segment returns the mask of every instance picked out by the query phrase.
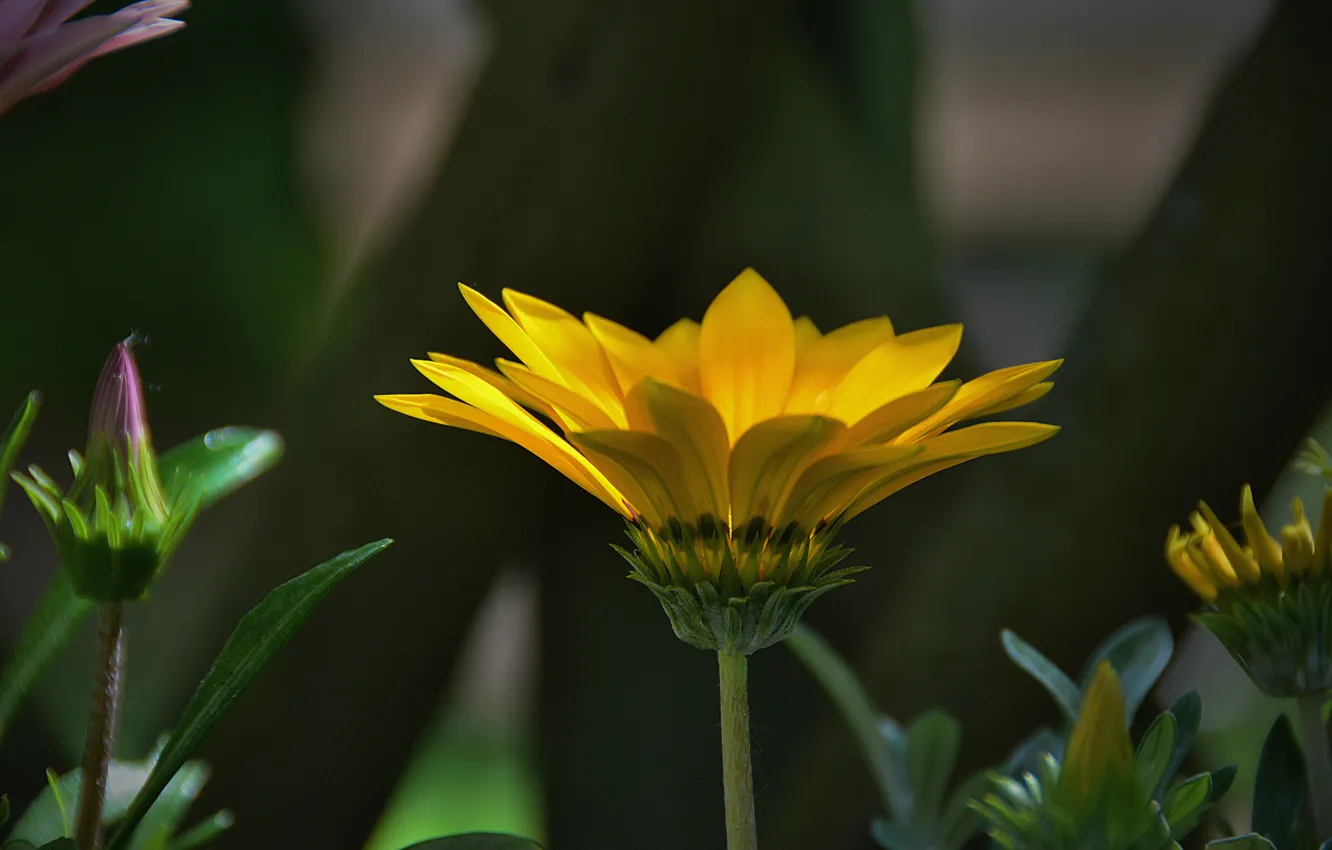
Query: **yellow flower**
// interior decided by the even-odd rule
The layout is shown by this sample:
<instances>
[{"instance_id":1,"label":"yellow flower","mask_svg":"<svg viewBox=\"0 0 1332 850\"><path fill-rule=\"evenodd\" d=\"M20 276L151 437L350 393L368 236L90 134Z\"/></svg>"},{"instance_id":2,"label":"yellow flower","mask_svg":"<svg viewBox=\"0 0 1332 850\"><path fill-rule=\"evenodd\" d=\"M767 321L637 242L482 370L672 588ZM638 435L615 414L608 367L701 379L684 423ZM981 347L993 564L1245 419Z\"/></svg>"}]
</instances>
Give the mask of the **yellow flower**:
<instances>
[{"instance_id":1,"label":"yellow flower","mask_svg":"<svg viewBox=\"0 0 1332 850\"><path fill-rule=\"evenodd\" d=\"M1187 534L1172 526L1167 535L1166 556L1173 570L1208 604L1193 618L1216 636L1262 692L1285 698L1332 690L1332 585L1329 561L1332 556L1332 489L1325 494L1319 528L1315 534L1298 498L1293 501L1293 521L1282 529L1279 541L1267 532L1256 510L1250 488L1244 486L1241 502L1242 545L1203 502L1191 517L1192 530Z\"/></svg>"},{"instance_id":2,"label":"yellow flower","mask_svg":"<svg viewBox=\"0 0 1332 850\"><path fill-rule=\"evenodd\" d=\"M1173 570L1205 601L1213 603L1224 590L1258 584L1267 576L1282 584L1307 573L1321 574L1328 568L1330 545L1326 535L1332 527L1327 519L1332 512L1332 498L1325 498L1319 532L1316 539L1299 498L1294 499L1292 507L1293 522L1282 529L1280 542L1269 534L1257 512L1250 487L1245 484L1241 499L1241 519L1244 541L1243 546L1220 521L1204 501L1190 517L1192 531L1185 533L1176 525L1167 532L1166 557Z\"/></svg>"},{"instance_id":3,"label":"yellow flower","mask_svg":"<svg viewBox=\"0 0 1332 850\"><path fill-rule=\"evenodd\" d=\"M654 340L593 313L579 318L536 297L505 289L502 308L470 288L460 287L468 304L517 359L497 359L498 371L439 353L412 364L452 397L429 394L376 396L384 406L417 418L501 437L529 450L628 519L634 540L658 585L709 582L728 597L746 594L764 582L812 584L836 560L829 544L834 529L893 493L933 473L977 457L1032 445L1058 432L1051 424L996 422L953 428L961 422L1019 406L1044 395L1060 360L1001 369L966 383L936 380L958 350L962 328L952 324L897 335L887 317L870 318L823 334L808 317L794 320L778 293L753 269L746 269L715 298L701 322L677 321Z\"/></svg>"}]
</instances>

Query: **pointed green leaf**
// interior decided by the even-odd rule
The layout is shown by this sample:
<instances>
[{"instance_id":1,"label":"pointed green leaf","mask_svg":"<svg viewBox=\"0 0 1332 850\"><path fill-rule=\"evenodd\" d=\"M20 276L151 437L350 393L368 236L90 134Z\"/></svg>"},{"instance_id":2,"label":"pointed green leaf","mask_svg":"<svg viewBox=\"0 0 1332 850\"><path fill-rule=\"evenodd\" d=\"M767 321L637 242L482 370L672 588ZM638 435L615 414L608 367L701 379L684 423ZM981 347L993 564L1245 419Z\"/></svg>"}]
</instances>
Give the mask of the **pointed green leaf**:
<instances>
[{"instance_id":1,"label":"pointed green leaf","mask_svg":"<svg viewBox=\"0 0 1332 850\"><path fill-rule=\"evenodd\" d=\"M1227 793L1233 784L1237 774L1237 767L1233 765L1228 765L1212 772L1212 788L1209 802L1215 804Z\"/></svg>"},{"instance_id":2,"label":"pointed green leaf","mask_svg":"<svg viewBox=\"0 0 1332 850\"><path fill-rule=\"evenodd\" d=\"M914 802L912 824L920 830L937 824L948 783L956 763L961 740L961 727L957 720L946 712L935 710L927 713L913 721L907 731L907 766Z\"/></svg>"},{"instance_id":3,"label":"pointed green leaf","mask_svg":"<svg viewBox=\"0 0 1332 850\"><path fill-rule=\"evenodd\" d=\"M208 844L215 840L234 824L234 818L230 811L222 810L173 839L168 846L168 850L195 850Z\"/></svg>"},{"instance_id":4,"label":"pointed green leaf","mask_svg":"<svg viewBox=\"0 0 1332 850\"><path fill-rule=\"evenodd\" d=\"M1176 721L1173 715L1167 712L1160 715L1155 719L1143 737L1135 754L1134 765L1140 789L1155 789L1161 784L1173 754L1176 734Z\"/></svg>"},{"instance_id":5,"label":"pointed green leaf","mask_svg":"<svg viewBox=\"0 0 1332 850\"><path fill-rule=\"evenodd\" d=\"M168 740L148 781L133 802L127 815L107 844L107 850L123 850L133 830L171 778L268 661L308 618L318 603L341 579L392 543L388 538L345 552L274 589L240 621L188 703L178 726Z\"/></svg>"},{"instance_id":6,"label":"pointed green leaf","mask_svg":"<svg viewBox=\"0 0 1332 850\"><path fill-rule=\"evenodd\" d=\"M1041 653L1013 632L1006 629L1000 634L1003 648L1012 661L1034 678L1049 692L1070 723L1076 722L1082 697L1080 690L1067 675Z\"/></svg>"},{"instance_id":7,"label":"pointed green leaf","mask_svg":"<svg viewBox=\"0 0 1332 850\"><path fill-rule=\"evenodd\" d=\"M1014 776L1027 772L1037 773L1040 769L1045 755L1050 754L1057 760L1062 761L1064 756L1065 743L1063 738L1049 728L1041 728L1017 745L1004 763L1002 771L1005 775Z\"/></svg>"},{"instance_id":8,"label":"pointed green leaf","mask_svg":"<svg viewBox=\"0 0 1332 850\"><path fill-rule=\"evenodd\" d=\"M178 829L186 814L201 792L209 777L210 770L203 762L191 761L184 764L163 790L140 822L129 845L131 850L152 850L165 846Z\"/></svg>"},{"instance_id":9,"label":"pointed green leaf","mask_svg":"<svg viewBox=\"0 0 1332 850\"><path fill-rule=\"evenodd\" d=\"M74 839L61 837L41 846L38 850L79 850L79 849Z\"/></svg>"},{"instance_id":10,"label":"pointed green leaf","mask_svg":"<svg viewBox=\"0 0 1332 850\"><path fill-rule=\"evenodd\" d=\"M174 447L159 458L160 475L170 501L174 502L189 487L196 488L201 501L200 510L206 509L220 499L272 468L282 456L283 446L280 435L273 431L239 427L227 427L214 430Z\"/></svg>"},{"instance_id":11,"label":"pointed green leaf","mask_svg":"<svg viewBox=\"0 0 1332 850\"><path fill-rule=\"evenodd\" d=\"M1295 737L1289 718L1284 714L1276 719L1262 747L1256 774L1251 827L1281 849L1300 846L1300 823L1306 806L1307 790L1303 756Z\"/></svg>"},{"instance_id":12,"label":"pointed green leaf","mask_svg":"<svg viewBox=\"0 0 1332 850\"><path fill-rule=\"evenodd\" d=\"M7 795L0 795L0 826L2 826L9 821L10 810L10 805Z\"/></svg>"},{"instance_id":13,"label":"pointed green leaf","mask_svg":"<svg viewBox=\"0 0 1332 850\"><path fill-rule=\"evenodd\" d=\"M1211 774L1203 773L1189 778L1171 789L1166 795L1161 808L1162 815L1169 825L1171 837L1177 839L1183 838L1195 829L1210 805L1212 785Z\"/></svg>"},{"instance_id":14,"label":"pointed green leaf","mask_svg":"<svg viewBox=\"0 0 1332 850\"><path fill-rule=\"evenodd\" d=\"M1173 750L1166 770L1152 793L1153 799L1160 800L1187 757L1196 740L1201 718L1201 701L1196 691L1190 690L1179 697L1170 709L1170 714L1174 717L1176 726Z\"/></svg>"},{"instance_id":15,"label":"pointed green leaf","mask_svg":"<svg viewBox=\"0 0 1332 850\"><path fill-rule=\"evenodd\" d=\"M1215 840L1207 843L1205 848L1224 848L1224 850L1278 850L1271 841L1255 833L1250 833L1243 835Z\"/></svg>"},{"instance_id":16,"label":"pointed green leaf","mask_svg":"<svg viewBox=\"0 0 1332 850\"><path fill-rule=\"evenodd\" d=\"M469 834L442 837L411 845L403 850L541 850L541 845L530 839L499 833L473 833Z\"/></svg>"},{"instance_id":17,"label":"pointed green leaf","mask_svg":"<svg viewBox=\"0 0 1332 850\"><path fill-rule=\"evenodd\" d=\"M75 595L70 581L65 571L61 570L56 576L26 624L12 656L0 673L0 741L17 711L24 697L40 675L69 640L92 609L92 603Z\"/></svg>"},{"instance_id":18,"label":"pointed green leaf","mask_svg":"<svg viewBox=\"0 0 1332 850\"><path fill-rule=\"evenodd\" d=\"M839 710L856 739L878 786L883 804L894 820L906 821L912 808L904 760L894 757L892 744L881 731L881 715L851 667L816 631L804 624L798 624L783 644L797 656L820 684Z\"/></svg>"},{"instance_id":19,"label":"pointed green leaf","mask_svg":"<svg viewBox=\"0 0 1332 850\"><path fill-rule=\"evenodd\" d=\"M1174 643L1168 624L1160 618L1148 617L1132 621L1109 636L1093 654L1083 671L1082 684L1083 690L1089 685L1100 661L1109 661L1118 675L1124 696L1127 717L1131 720L1139 707L1164 670L1173 653Z\"/></svg>"},{"instance_id":20,"label":"pointed green leaf","mask_svg":"<svg viewBox=\"0 0 1332 850\"><path fill-rule=\"evenodd\" d=\"M5 497L10 481L9 475L36 419L40 406L42 396L34 390L27 396L10 423L0 437L0 513L3 512ZM0 542L0 562L7 560L9 556L8 549Z\"/></svg>"}]
</instances>

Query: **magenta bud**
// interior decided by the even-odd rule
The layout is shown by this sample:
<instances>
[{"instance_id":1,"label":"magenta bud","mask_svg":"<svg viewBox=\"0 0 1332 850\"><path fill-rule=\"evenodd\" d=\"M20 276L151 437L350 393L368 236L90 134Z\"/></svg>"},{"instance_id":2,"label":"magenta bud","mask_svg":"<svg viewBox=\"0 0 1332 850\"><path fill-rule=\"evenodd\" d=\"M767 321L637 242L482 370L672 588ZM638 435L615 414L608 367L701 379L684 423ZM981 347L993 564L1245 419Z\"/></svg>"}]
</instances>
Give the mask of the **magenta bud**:
<instances>
[{"instance_id":1,"label":"magenta bud","mask_svg":"<svg viewBox=\"0 0 1332 850\"><path fill-rule=\"evenodd\" d=\"M105 363L94 394L89 426L89 447L100 440L106 440L113 447L127 449L127 456L134 457L144 447L151 450L149 429L140 373L131 349L132 339L128 339L115 346Z\"/></svg>"}]
</instances>

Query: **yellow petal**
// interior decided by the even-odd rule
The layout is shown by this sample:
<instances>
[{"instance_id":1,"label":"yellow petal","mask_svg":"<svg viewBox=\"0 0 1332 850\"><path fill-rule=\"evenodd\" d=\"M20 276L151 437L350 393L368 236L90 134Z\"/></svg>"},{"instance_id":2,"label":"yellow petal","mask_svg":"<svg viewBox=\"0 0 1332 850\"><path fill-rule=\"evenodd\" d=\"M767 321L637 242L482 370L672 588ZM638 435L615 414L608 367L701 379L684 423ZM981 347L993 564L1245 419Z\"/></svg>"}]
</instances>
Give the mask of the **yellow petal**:
<instances>
[{"instance_id":1,"label":"yellow petal","mask_svg":"<svg viewBox=\"0 0 1332 850\"><path fill-rule=\"evenodd\" d=\"M1199 508L1212 531L1211 539L1214 540L1238 578L1243 582L1256 582L1261 577L1259 566L1252 556L1246 553L1227 528L1220 521L1206 502L1199 502Z\"/></svg>"},{"instance_id":2,"label":"yellow petal","mask_svg":"<svg viewBox=\"0 0 1332 850\"><path fill-rule=\"evenodd\" d=\"M512 410L505 410L506 404L496 402L496 410L479 408L465 403L433 395L376 395L376 400L393 410L421 419L499 437L529 450L555 469L621 514L632 519L632 512L624 497L574 449L511 401L494 391ZM469 380L483 382L473 376L468 376Z\"/></svg>"},{"instance_id":3,"label":"yellow petal","mask_svg":"<svg viewBox=\"0 0 1332 850\"><path fill-rule=\"evenodd\" d=\"M681 319L669 327L658 336L653 343L666 357L671 369L669 382L674 383L695 394L702 394L700 378L699 358L701 329L700 324L689 319Z\"/></svg>"},{"instance_id":4,"label":"yellow petal","mask_svg":"<svg viewBox=\"0 0 1332 850\"><path fill-rule=\"evenodd\" d=\"M933 474L964 462L987 455L1010 451L1036 444L1059 432L1059 427L1038 423L1016 422L995 422L971 426L934 437L923 443L909 444L923 446L923 451L908 464L884 470L880 475L864 483L864 487L844 512L848 520L907 486Z\"/></svg>"},{"instance_id":5,"label":"yellow petal","mask_svg":"<svg viewBox=\"0 0 1332 850\"><path fill-rule=\"evenodd\" d=\"M554 419L554 413L549 404L523 390L501 374L476 363L448 355L430 351L428 355L432 361L448 364L464 370L483 379L520 404Z\"/></svg>"},{"instance_id":6,"label":"yellow petal","mask_svg":"<svg viewBox=\"0 0 1332 850\"><path fill-rule=\"evenodd\" d=\"M569 437L605 477L617 486L641 496L643 503L634 502L656 529L662 528L673 518L692 523L702 514L684 474L678 454L670 443L655 434L621 430L576 432Z\"/></svg>"},{"instance_id":7,"label":"yellow petal","mask_svg":"<svg viewBox=\"0 0 1332 850\"><path fill-rule=\"evenodd\" d=\"M562 308L532 296L506 288L502 294L507 307L520 326L554 366L567 386L592 400L614 420L622 409L622 394L601 346L585 325Z\"/></svg>"},{"instance_id":8,"label":"yellow petal","mask_svg":"<svg viewBox=\"0 0 1332 850\"><path fill-rule=\"evenodd\" d=\"M881 474L884 470L896 468L906 461L920 454L922 447L918 445L896 446L895 445L867 447L824 457L814 462L799 476L779 514L774 526L781 527L792 521L798 522L805 531L812 530L820 521L838 516L863 488L865 481Z\"/></svg>"},{"instance_id":9,"label":"yellow petal","mask_svg":"<svg viewBox=\"0 0 1332 850\"><path fill-rule=\"evenodd\" d=\"M1304 512L1301 500L1297 496L1292 503L1293 522L1282 529L1283 551L1283 562L1292 574L1301 574L1312 568L1314 550L1312 529Z\"/></svg>"},{"instance_id":10,"label":"yellow petal","mask_svg":"<svg viewBox=\"0 0 1332 850\"><path fill-rule=\"evenodd\" d=\"M863 417L847 431L844 442L845 448L855 448L865 444L887 442L899 437L902 433L944 407L958 389L959 381L940 382L924 389L894 399Z\"/></svg>"},{"instance_id":11,"label":"yellow petal","mask_svg":"<svg viewBox=\"0 0 1332 850\"><path fill-rule=\"evenodd\" d=\"M666 353L654 345L652 341L633 330L591 313L584 313L584 322L603 349L623 393L627 395L634 386L645 377L652 377L662 381L676 382L676 371Z\"/></svg>"},{"instance_id":12,"label":"yellow petal","mask_svg":"<svg viewBox=\"0 0 1332 850\"><path fill-rule=\"evenodd\" d=\"M839 421L817 416L784 416L757 424L744 433L736 443L730 455L729 472L731 523L733 527L741 527L754 517L761 517L771 524L776 521L778 511L795 485L799 474L816 459L822 450L834 442L846 428Z\"/></svg>"},{"instance_id":13,"label":"yellow petal","mask_svg":"<svg viewBox=\"0 0 1332 850\"><path fill-rule=\"evenodd\" d=\"M1246 484L1242 490L1241 501L1241 519L1247 542L1253 550L1255 558L1262 569L1271 573L1279 578L1284 574L1281 545L1268 532L1256 508L1250 486Z\"/></svg>"},{"instance_id":14,"label":"yellow petal","mask_svg":"<svg viewBox=\"0 0 1332 850\"><path fill-rule=\"evenodd\" d=\"M887 317L876 317L849 324L822 337L807 319L797 320L797 355L792 387L785 406L787 413L821 413L826 411L839 384L851 368L879 345L893 337L893 328Z\"/></svg>"},{"instance_id":15,"label":"yellow petal","mask_svg":"<svg viewBox=\"0 0 1332 850\"><path fill-rule=\"evenodd\" d=\"M942 431L958 422L1006 409L1005 405L1052 374L1062 363L1061 359L1000 369L962 384L950 402L941 410L913 428L905 437L909 439L918 438Z\"/></svg>"},{"instance_id":16,"label":"yellow petal","mask_svg":"<svg viewBox=\"0 0 1332 850\"><path fill-rule=\"evenodd\" d=\"M375 400L393 411L426 421L472 431L503 439L502 426L496 431L494 417L456 400L432 394L385 394L374 396Z\"/></svg>"},{"instance_id":17,"label":"yellow petal","mask_svg":"<svg viewBox=\"0 0 1332 850\"><path fill-rule=\"evenodd\" d=\"M631 427L637 430L649 430L668 441L678 454L683 474L691 489L700 513L682 518L692 521L703 513L711 513L718 522L727 522L729 515L729 502L726 478L729 447L725 426L715 408L704 399L673 386L648 378L633 388L625 404Z\"/></svg>"},{"instance_id":18,"label":"yellow petal","mask_svg":"<svg viewBox=\"0 0 1332 850\"><path fill-rule=\"evenodd\" d=\"M459 288L465 300L477 315L506 347L526 365L536 373L553 380L561 380L558 371L541 350L507 312L480 293L460 283Z\"/></svg>"},{"instance_id":19,"label":"yellow petal","mask_svg":"<svg viewBox=\"0 0 1332 850\"><path fill-rule=\"evenodd\" d=\"M529 395L540 400L549 409L555 411L555 418L568 430L586 430L625 427L623 419L618 422L614 420L594 402L577 393L560 383L541 377L523 365L500 359L496 362L505 377L513 384Z\"/></svg>"},{"instance_id":20,"label":"yellow petal","mask_svg":"<svg viewBox=\"0 0 1332 850\"><path fill-rule=\"evenodd\" d=\"M782 414L794 372L795 332L791 316L784 302L768 283L752 269L746 269L717 296L705 314L700 335L700 377L703 394L721 414L732 443L754 423Z\"/></svg>"},{"instance_id":21,"label":"yellow petal","mask_svg":"<svg viewBox=\"0 0 1332 850\"><path fill-rule=\"evenodd\" d=\"M865 415L893 399L924 388L933 382L953 358L960 343L963 326L955 324L919 330L884 341L867 354L849 370L834 394L828 414L853 425Z\"/></svg>"},{"instance_id":22,"label":"yellow petal","mask_svg":"<svg viewBox=\"0 0 1332 850\"><path fill-rule=\"evenodd\" d=\"M482 379L462 369L441 363L413 360L413 365L434 383L467 404L494 418L486 421L486 427L496 430L494 422L504 423L505 428L495 432L504 438L523 446L624 514L624 497L570 444L501 392Z\"/></svg>"},{"instance_id":23,"label":"yellow petal","mask_svg":"<svg viewBox=\"0 0 1332 850\"><path fill-rule=\"evenodd\" d=\"M1188 553L1187 541L1177 525L1172 525L1167 533L1166 552L1166 559L1174 572L1197 594L1205 601L1210 602L1216 599L1218 592L1216 587L1193 561Z\"/></svg>"},{"instance_id":24,"label":"yellow petal","mask_svg":"<svg viewBox=\"0 0 1332 850\"><path fill-rule=\"evenodd\" d=\"M1095 793L1108 782L1115 783L1128 775L1132 768L1133 750L1129 736L1124 699L1116 674L1108 661L1101 661L1084 698L1076 724L1071 732L1058 788L1061 802L1079 813L1092 803Z\"/></svg>"},{"instance_id":25,"label":"yellow petal","mask_svg":"<svg viewBox=\"0 0 1332 850\"><path fill-rule=\"evenodd\" d=\"M1033 402L1045 396L1055 385L1051 382L1042 382L1032 386L1009 399L984 411L984 415L993 415L1013 409Z\"/></svg>"}]
</instances>

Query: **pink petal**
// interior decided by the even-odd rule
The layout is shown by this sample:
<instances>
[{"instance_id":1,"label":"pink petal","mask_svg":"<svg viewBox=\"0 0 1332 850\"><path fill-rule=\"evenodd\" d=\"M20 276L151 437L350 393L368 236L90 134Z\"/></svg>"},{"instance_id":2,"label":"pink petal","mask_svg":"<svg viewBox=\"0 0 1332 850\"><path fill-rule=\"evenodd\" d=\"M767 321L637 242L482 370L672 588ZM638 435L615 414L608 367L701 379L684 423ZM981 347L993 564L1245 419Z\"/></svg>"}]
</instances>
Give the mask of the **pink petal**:
<instances>
[{"instance_id":1,"label":"pink petal","mask_svg":"<svg viewBox=\"0 0 1332 850\"><path fill-rule=\"evenodd\" d=\"M41 14L48 0L0 0L0 50L4 50L5 46L18 42L28 31Z\"/></svg>"},{"instance_id":2,"label":"pink petal","mask_svg":"<svg viewBox=\"0 0 1332 850\"><path fill-rule=\"evenodd\" d=\"M9 71L0 79L0 115L31 93L49 77L69 64L81 60L85 61L101 45L127 28L126 22L117 20L110 16L92 16L68 23L53 31L25 39L15 62L11 59Z\"/></svg>"}]
</instances>

